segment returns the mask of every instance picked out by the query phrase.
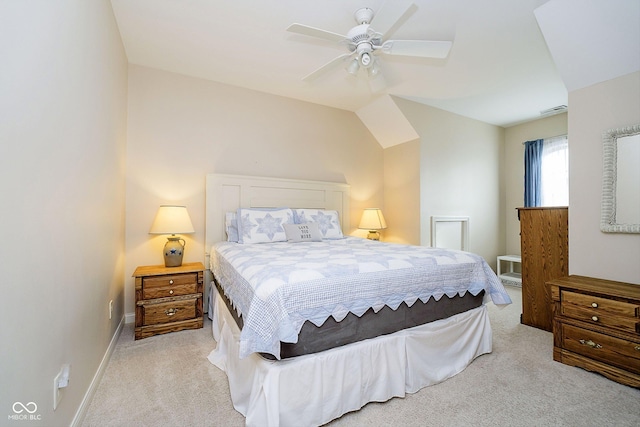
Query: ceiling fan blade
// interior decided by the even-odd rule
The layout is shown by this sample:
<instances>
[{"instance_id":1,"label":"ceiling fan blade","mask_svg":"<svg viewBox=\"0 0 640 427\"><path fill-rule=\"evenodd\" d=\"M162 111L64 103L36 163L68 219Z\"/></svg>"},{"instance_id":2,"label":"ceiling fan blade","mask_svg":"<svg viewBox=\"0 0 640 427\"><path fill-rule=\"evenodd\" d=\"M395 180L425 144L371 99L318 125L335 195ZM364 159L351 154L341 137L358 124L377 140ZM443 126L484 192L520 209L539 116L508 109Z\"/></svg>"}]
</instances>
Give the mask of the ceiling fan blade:
<instances>
[{"instance_id":1,"label":"ceiling fan blade","mask_svg":"<svg viewBox=\"0 0 640 427\"><path fill-rule=\"evenodd\" d=\"M308 36L319 38L334 42L341 42L348 38L344 35L316 28L301 24L294 23L290 25L287 29L287 31Z\"/></svg>"},{"instance_id":2,"label":"ceiling fan blade","mask_svg":"<svg viewBox=\"0 0 640 427\"><path fill-rule=\"evenodd\" d=\"M399 1L394 1L388 0L375 15L370 24L375 31L383 35L382 40L387 40L418 8L411 0Z\"/></svg>"},{"instance_id":3,"label":"ceiling fan blade","mask_svg":"<svg viewBox=\"0 0 640 427\"><path fill-rule=\"evenodd\" d=\"M304 77L302 80L308 82L312 81L319 77L323 74L328 72L338 67L344 63L346 59L354 55L354 53L350 53L348 54L344 54L337 57L332 60L316 70Z\"/></svg>"},{"instance_id":4,"label":"ceiling fan blade","mask_svg":"<svg viewBox=\"0 0 640 427\"><path fill-rule=\"evenodd\" d=\"M384 42L380 49L383 53L391 55L411 56L416 57L439 58L445 58L447 57L452 45L452 41L433 41L411 40L391 40Z\"/></svg>"}]
</instances>

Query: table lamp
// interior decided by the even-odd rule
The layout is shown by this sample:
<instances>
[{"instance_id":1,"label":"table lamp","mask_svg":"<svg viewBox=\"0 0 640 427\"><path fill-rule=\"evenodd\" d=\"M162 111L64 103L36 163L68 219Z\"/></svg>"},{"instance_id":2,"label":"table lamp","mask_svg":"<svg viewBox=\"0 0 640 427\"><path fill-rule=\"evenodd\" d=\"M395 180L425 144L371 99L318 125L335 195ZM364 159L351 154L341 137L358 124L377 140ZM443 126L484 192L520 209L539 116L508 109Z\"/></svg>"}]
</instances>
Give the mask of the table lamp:
<instances>
[{"instance_id":1,"label":"table lamp","mask_svg":"<svg viewBox=\"0 0 640 427\"><path fill-rule=\"evenodd\" d=\"M161 205L158 210L150 230L148 234L171 234L163 249L164 261L166 267L177 267L182 265L185 242L182 238L176 236L176 234L189 234L195 232L185 205L184 206L166 205Z\"/></svg>"},{"instance_id":2,"label":"table lamp","mask_svg":"<svg viewBox=\"0 0 640 427\"><path fill-rule=\"evenodd\" d=\"M358 228L363 229L369 230L367 238L371 240L380 240L380 234L378 230L385 229L387 228L387 224L381 211L379 208L365 208Z\"/></svg>"}]
</instances>

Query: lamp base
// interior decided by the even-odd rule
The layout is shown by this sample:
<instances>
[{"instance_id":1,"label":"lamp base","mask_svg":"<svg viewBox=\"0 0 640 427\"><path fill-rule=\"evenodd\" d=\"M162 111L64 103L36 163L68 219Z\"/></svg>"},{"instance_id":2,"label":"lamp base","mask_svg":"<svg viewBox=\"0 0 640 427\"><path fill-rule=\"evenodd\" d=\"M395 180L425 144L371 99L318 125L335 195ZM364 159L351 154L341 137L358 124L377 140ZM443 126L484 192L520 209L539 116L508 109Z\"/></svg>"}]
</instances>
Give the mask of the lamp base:
<instances>
[{"instance_id":1,"label":"lamp base","mask_svg":"<svg viewBox=\"0 0 640 427\"><path fill-rule=\"evenodd\" d=\"M378 241L380 240L380 235L379 231L375 230L370 230L367 236L367 239Z\"/></svg>"},{"instance_id":2,"label":"lamp base","mask_svg":"<svg viewBox=\"0 0 640 427\"><path fill-rule=\"evenodd\" d=\"M177 267L182 265L185 242L182 238L178 237L168 237L168 240L164 247L163 252L164 256L165 267Z\"/></svg>"}]
</instances>

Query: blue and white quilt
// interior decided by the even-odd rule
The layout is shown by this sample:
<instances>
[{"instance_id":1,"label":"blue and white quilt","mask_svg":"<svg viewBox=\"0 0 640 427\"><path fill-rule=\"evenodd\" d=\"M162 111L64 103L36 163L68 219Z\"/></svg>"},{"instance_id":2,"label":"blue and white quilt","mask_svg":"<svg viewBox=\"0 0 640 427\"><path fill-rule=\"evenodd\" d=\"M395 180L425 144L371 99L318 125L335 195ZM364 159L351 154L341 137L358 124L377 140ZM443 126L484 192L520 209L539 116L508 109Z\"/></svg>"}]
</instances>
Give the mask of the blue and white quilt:
<instances>
[{"instance_id":1,"label":"blue and white quilt","mask_svg":"<svg viewBox=\"0 0 640 427\"><path fill-rule=\"evenodd\" d=\"M379 242L353 237L336 240L325 240L321 242L242 244L231 242L221 242L214 245L211 252L211 270L243 319L244 325L241 332L240 357L243 358L254 352L266 352L280 358L280 341L295 343L304 322L308 320L320 327L330 315L340 322L350 311L359 317L372 307L376 312L386 305L395 310L403 302L411 306L419 299L424 302L432 297L438 300L444 295L451 297L469 292L476 295L485 289L487 298L499 305L512 303L499 279L481 256L467 252L453 250Z\"/></svg>"}]
</instances>

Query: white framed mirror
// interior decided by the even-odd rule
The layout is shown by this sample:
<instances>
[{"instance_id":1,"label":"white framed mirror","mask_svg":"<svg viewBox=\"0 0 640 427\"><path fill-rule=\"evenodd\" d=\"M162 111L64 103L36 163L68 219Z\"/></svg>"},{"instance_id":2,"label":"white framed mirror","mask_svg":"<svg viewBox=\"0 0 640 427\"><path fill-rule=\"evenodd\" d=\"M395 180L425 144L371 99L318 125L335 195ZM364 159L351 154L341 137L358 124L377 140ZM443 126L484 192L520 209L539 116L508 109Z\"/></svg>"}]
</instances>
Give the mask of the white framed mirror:
<instances>
[{"instance_id":1,"label":"white framed mirror","mask_svg":"<svg viewBox=\"0 0 640 427\"><path fill-rule=\"evenodd\" d=\"M640 233L640 124L628 127L608 130L603 133L603 179L601 217L601 227L602 232L621 233Z\"/></svg>"}]
</instances>

